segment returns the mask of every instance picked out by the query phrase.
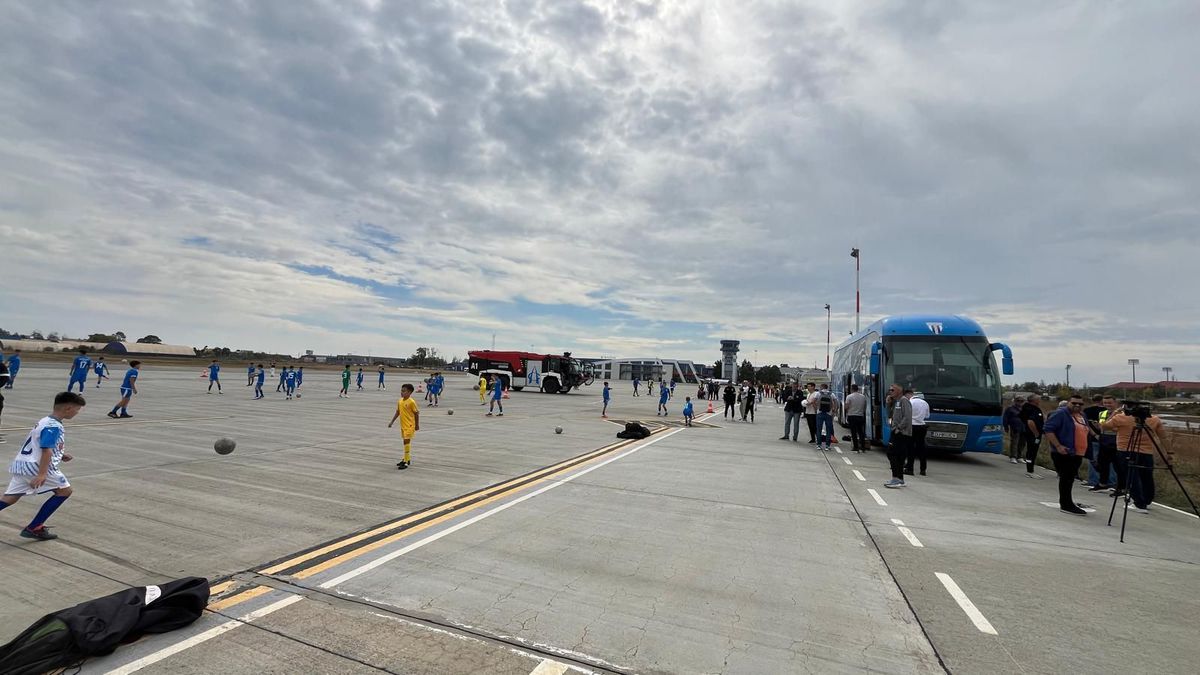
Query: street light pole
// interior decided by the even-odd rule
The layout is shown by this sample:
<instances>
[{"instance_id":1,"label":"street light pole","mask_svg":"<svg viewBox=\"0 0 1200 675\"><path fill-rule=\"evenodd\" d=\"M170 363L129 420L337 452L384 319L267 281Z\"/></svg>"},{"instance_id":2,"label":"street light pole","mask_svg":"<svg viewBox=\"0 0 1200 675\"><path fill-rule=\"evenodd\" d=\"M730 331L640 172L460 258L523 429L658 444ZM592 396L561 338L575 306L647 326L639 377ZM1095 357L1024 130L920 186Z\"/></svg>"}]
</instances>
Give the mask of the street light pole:
<instances>
[{"instance_id":1,"label":"street light pole","mask_svg":"<svg viewBox=\"0 0 1200 675\"><path fill-rule=\"evenodd\" d=\"M1069 374L1072 366L1068 363L1065 367L1066 373L1066 386L1069 390L1070 384Z\"/></svg>"},{"instance_id":2,"label":"street light pole","mask_svg":"<svg viewBox=\"0 0 1200 675\"><path fill-rule=\"evenodd\" d=\"M1173 368L1169 366L1163 366L1162 369L1166 376L1166 379L1169 383L1171 379L1171 373Z\"/></svg>"},{"instance_id":3,"label":"street light pole","mask_svg":"<svg viewBox=\"0 0 1200 675\"><path fill-rule=\"evenodd\" d=\"M860 249L856 248L852 248L851 255L856 261L856 273L855 277L856 287L856 313L855 334L860 330L860 314L861 310L860 295L860 286L859 282L861 259Z\"/></svg>"},{"instance_id":4,"label":"street light pole","mask_svg":"<svg viewBox=\"0 0 1200 675\"><path fill-rule=\"evenodd\" d=\"M1131 366L1132 372L1132 382L1136 384L1136 366L1140 363L1139 359L1133 358L1135 359L1128 359L1127 363Z\"/></svg>"},{"instance_id":5,"label":"street light pole","mask_svg":"<svg viewBox=\"0 0 1200 675\"><path fill-rule=\"evenodd\" d=\"M828 303L823 306L827 313L827 346L826 371L828 372L830 368L830 355L831 333L831 307Z\"/></svg>"}]
</instances>

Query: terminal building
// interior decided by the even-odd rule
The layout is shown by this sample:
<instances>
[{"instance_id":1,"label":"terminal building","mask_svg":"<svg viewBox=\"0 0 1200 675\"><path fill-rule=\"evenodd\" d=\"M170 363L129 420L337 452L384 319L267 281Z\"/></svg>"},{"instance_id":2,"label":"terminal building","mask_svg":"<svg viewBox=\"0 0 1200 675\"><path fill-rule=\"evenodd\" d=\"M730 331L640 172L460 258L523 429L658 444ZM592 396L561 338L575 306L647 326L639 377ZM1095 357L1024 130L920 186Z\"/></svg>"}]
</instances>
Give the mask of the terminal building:
<instances>
[{"instance_id":1,"label":"terminal building","mask_svg":"<svg viewBox=\"0 0 1200 675\"><path fill-rule=\"evenodd\" d=\"M630 381L637 379L642 381L653 380L675 381L681 383L697 384L701 377L700 371L692 361L686 360L651 358L627 358L591 361L591 366L597 379L615 381L623 380Z\"/></svg>"}]
</instances>

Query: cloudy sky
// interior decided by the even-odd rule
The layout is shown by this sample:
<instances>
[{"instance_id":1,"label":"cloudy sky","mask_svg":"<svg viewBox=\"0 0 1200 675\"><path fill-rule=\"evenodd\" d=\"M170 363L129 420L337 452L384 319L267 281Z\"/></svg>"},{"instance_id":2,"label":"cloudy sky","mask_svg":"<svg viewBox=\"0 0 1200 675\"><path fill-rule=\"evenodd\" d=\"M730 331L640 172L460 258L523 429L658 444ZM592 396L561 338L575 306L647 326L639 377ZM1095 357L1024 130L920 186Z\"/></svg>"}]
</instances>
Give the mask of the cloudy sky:
<instances>
[{"instance_id":1,"label":"cloudy sky","mask_svg":"<svg viewBox=\"0 0 1200 675\"><path fill-rule=\"evenodd\" d=\"M834 344L854 326L854 270L850 247L863 249L863 321L903 312L958 312L974 317L1016 351L1017 379L1055 379L1072 362L1072 381L1099 384L1128 376L1126 358L1141 358L1140 380L1169 364L1181 379L1200 379L1200 277L1196 269L1200 190L1199 6L1194 2L699 2L520 0L463 2L31 2L2 0L0 9L0 232L0 327L21 331L154 333L175 344L405 355L428 343L451 355L487 345L585 354L716 359L719 338L735 338L762 362L825 363L825 303L831 303Z\"/></svg>"}]
</instances>

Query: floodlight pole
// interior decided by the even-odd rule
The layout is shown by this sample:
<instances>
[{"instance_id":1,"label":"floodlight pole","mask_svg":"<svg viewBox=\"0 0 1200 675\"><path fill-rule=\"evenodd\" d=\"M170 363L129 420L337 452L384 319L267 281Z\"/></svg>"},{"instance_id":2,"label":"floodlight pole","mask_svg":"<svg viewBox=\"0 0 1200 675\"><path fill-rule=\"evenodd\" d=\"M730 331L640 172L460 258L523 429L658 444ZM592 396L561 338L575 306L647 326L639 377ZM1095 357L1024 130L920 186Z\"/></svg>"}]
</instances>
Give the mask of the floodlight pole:
<instances>
[{"instance_id":1,"label":"floodlight pole","mask_svg":"<svg viewBox=\"0 0 1200 675\"><path fill-rule=\"evenodd\" d=\"M860 278L861 254L859 248L852 248L851 255L855 260L856 268L855 280L856 284L855 334L859 333L860 327L861 297L860 292Z\"/></svg>"},{"instance_id":2,"label":"floodlight pole","mask_svg":"<svg viewBox=\"0 0 1200 675\"><path fill-rule=\"evenodd\" d=\"M823 306L827 313L827 339L826 370L828 373L830 366L830 355L831 333L831 307L828 303Z\"/></svg>"},{"instance_id":3,"label":"floodlight pole","mask_svg":"<svg viewBox=\"0 0 1200 675\"><path fill-rule=\"evenodd\" d=\"M1134 358L1132 359L1128 359L1127 363L1131 366L1132 372L1132 382L1136 384L1136 366L1140 363L1139 359Z\"/></svg>"},{"instance_id":4,"label":"floodlight pole","mask_svg":"<svg viewBox=\"0 0 1200 675\"><path fill-rule=\"evenodd\" d=\"M1069 390L1070 386L1070 381L1069 376L1071 368L1070 364L1065 365L1066 377L1066 386Z\"/></svg>"}]
</instances>

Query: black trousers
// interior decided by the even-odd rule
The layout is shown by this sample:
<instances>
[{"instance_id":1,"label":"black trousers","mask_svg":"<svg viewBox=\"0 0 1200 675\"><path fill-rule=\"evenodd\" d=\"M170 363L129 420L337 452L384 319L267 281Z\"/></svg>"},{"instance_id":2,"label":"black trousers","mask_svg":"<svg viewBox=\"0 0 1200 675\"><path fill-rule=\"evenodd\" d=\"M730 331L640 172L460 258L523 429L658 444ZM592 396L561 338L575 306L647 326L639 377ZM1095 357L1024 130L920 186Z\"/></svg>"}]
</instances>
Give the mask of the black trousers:
<instances>
[{"instance_id":1,"label":"black trousers","mask_svg":"<svg viewBox=\"0 0 1200 675\"><path fill-rule=\"evenodd\" d=\"M1074 508L1074 503L1071 492L1073 486L1078 479L1078 473L1084 457L1073 454L1065 455L1056 451L1051 451L1052 462L1058 475L1059 500L1061 508Z\"/></svg>"},{"instance_id":2,"label":"black trousers","mask_svg":"<svg viewBox=\"0 0 1200 675\"><path fill-rule=\"evenodd\" d=\"M1135 505L1139 508L1146 508L1154 499L1156 490L1153 473L1154 461L1154 454L1138 452L1131 452L1127 461L1134 466L1129 486L1130 495Z\"/></svg>"},{"instance_id":3,"label":"black trousers","mask_svg":"<svg viewBox=\"0 0 1200 675\"><path fill-rule=\"evenodd\" d=\"M919 460L919 468L922 475L926 474L927 462L927 455L926 451L925 440L927 429L925 425L914 425L911 445L907 453L905 470L911 473L914 469L915 460Z\"/></svg>"},{"instance_id":4,"label":"black trousers","mask_svg":"<svg viewBox=\"0 0 1200 675\"><path fill-rule=\"evenodd\" d=\"M865 436L865 416L858 415L847 416L847 420L851 436L853 449L858 450L863 450L867 449L867 442Z\"/></svg>"},{"instance_id":5,"label":"black trousers","mask_svg":"<svg viewBox=\"0 0 1200 675\"><path fill-rule=\"evenodd\" d=\"M817 431L816 414L814 413L806 413L805 416L807 425L810 432L810 442L815 442L816 440Z\"/></svg>"},{"instance_id":6,"label":"black trousers","mask_svg":"<svg viewBox=\"0 0 1200 675\"><path fill-rule=\"evenodd\" d=\"M1025 456L1027 473L1034 473L1035 462L1040 448L1041 438L1028 433L1023 433L1022 437L1025 448Z\"/></svg>"},{"instance_id":7,"label":"black trousers","mask_svg":"<svg viewBox=\"0 0 1200 675\"><path fill-rule=\"evenodd\" d=\"M729 417L732 410L734 412L734 416L736 419L736 410L734 409L735 401L725 400L724 416Z\"/></svg>"},{"instance_id":8,"label":"black trousers","mask_svg":"<svg viewBox=\"0 0 1200 675\"><path fill-rule=\"evenodd\" d=\"M908 454L912 441L911 437L904 434L892 432L887 454L893 478L903 480L904 474L904 464Z\"/></svg>"},{"instance_id":9,"label":"black trousers","mask_svg":"<svg viewBox=\"0 0 1200 675\"><path fill-rule=\"evenodd\" d=\"M1096 462L1096 468L1099 475L1099 484L1106 484L1109 480L1111 469L1117 462L1118 449L1115 444L1115 438L1110 442L1104 437L1102 437L1099 445L1099 449ZM1118 483L1122 488L1125 478L1120 470L1117 470Z\"/></svg>"}]
</instances>

